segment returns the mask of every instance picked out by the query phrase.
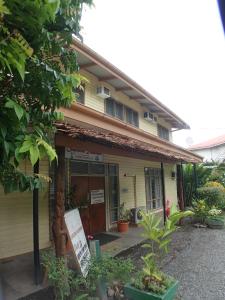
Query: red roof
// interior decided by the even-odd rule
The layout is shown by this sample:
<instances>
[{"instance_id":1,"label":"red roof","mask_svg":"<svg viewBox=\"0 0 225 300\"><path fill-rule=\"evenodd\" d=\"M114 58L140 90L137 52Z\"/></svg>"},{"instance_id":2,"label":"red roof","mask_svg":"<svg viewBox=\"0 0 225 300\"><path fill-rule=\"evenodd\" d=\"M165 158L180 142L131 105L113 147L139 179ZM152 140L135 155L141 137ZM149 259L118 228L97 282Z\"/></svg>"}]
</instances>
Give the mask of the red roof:
<instances>
[{"instance_id":1,"label":"red roof","mask_svg":"<svg viewBox=\"0 0 225 300\"><path fill-rule=\"evenodd\" d=\"M224 144L225 144L225 134L223 135L222 135L218 137L216 137L206 141L193 145L187 149L190 150L205 149L210 148Z\"/></svg>"}]
</instances>

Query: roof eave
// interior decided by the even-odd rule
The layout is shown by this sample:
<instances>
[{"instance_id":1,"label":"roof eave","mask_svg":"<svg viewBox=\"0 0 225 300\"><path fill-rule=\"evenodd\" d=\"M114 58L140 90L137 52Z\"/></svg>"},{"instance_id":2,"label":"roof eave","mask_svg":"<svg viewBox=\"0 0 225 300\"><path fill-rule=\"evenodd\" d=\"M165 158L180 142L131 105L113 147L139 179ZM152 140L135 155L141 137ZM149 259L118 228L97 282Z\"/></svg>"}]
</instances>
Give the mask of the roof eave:
<instances>
[{"instance_id":1,"label":"roof eave","mask_svg":"<svg viewBox=\"0 0 225 300\"><path fill-rule=\"evenodd\" d=\"M104 58L89 47L81 42L74 38L73 41L73 45L76 50L82 53L95 63L108 71L124 82L145 97L145 99L152 103L165 113L166 113L173 119L177 126L172 128L176 128L180 130L183 129L190 129L190 126L179 117L167 107L142 87L136 82Z\"/></svg>"}]
</instances>

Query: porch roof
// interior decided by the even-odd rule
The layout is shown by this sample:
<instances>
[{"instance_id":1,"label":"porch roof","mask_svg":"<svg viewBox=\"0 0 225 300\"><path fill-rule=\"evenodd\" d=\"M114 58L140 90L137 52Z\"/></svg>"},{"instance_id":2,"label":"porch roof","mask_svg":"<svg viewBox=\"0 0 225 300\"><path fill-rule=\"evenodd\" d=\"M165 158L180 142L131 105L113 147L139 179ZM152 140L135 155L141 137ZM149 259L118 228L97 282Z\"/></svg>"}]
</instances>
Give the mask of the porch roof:
<instances>
[{"instance_id":1,"label":"porch roof","mask_svg":"<svg viewBox=\"0 0 225 300\"><path fill-rule=\"evenodd\" d=\"M158 145L154 145L154 141L152 144L141 141L121 134L106 130L102 130L94 127L90 128L82 127L75 125L68 124L62 123L56 123L58 133L64 133L70 137L85 141L88 141L111 147L126 150L135 153L153 155L158 158L179 162L199 163L202 162L202 158L196 154L194 154L184 149L178 148L174 145L173 146L174 150L162 147Z\"/></svg>"}]
</instances>

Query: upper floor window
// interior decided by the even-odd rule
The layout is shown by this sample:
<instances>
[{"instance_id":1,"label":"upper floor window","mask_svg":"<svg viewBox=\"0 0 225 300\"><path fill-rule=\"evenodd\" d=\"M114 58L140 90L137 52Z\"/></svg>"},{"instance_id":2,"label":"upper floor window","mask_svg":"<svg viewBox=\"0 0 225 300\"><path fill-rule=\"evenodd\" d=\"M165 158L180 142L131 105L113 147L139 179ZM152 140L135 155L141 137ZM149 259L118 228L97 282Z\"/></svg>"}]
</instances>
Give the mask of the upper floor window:
<instances>
[{"instance_id":1,"label":"upper floor window","mask_svg":"<svg viewBox=\"0 0 225 300\"><path fill-rule=\"evenodd\" d=\"M83 85L81 85L75 89L74 92L76 97L76 101L79 103L84 104L85 100L85 86Z\"/></svg>"},{"instance_id":2,"label":"upper floor window","mask_svg":"<svg viewBox=\"0 0 225 300\"><path fill-rule=\"evenodd\" d=\"M158 124L157 126L158 136L161 138L169 141L169 130L166 128Z\"/></svg>"},{"instance_id":3,"label":"upper floor window","mask_svg":"<svg viewBox=\"0 0 225 300\"><path fill-rule=\"evenodd\" d=\"M138 113L132 109L116 101L112 98L108 98L106 99L105 100L105 111L108 115L112 116L137 127L139 126Z\"/></svg>"}]
</instances>

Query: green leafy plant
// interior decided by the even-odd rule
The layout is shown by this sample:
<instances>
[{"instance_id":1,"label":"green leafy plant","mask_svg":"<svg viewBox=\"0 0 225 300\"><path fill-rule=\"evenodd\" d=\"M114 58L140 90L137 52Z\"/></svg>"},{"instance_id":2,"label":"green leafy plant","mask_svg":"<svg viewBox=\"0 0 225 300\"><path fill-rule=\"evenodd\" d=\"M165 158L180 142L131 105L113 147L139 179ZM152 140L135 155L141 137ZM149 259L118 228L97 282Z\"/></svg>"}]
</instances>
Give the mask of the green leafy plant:
<instances>
[{"instance_id":1,"label":"green leafy plant","mask_svg":"<svg viewBox=\"0 0 225 300\"><path fill-rule=\"evenodd\" d=\"M197 217L200 222L204 224L207 216L208 216L210 209L205 200L201 199L199 200L197 200L193 202L193 210L196 217Z\"/></svg>"},{"instance_id":2,"label":"green leafy plant","mask_svg":"<svg viewBox=\"0 0 225 300\"><path fill-rule=\"evenodd\" d=\"M11 192L16 190L23 191L39 187L38 181L39 177L34 174L27 174L18 168L22 161L26 159L33 165L45 157L51 162L57 158L53 142L56 129L55 122L63 120L63 114L58 111L60 107L69 107L76 99L75 88L81 85L84 79L79 73L79 68L75 51L72 49L73 35L80 37L80 21L84 4L91 5L93 0L12 0L8 1L0 0L0 87L1 91L0 100L0 181L4 188L5 192Z\"/></svg>"},{"instance_id":3,"label":"green leafy plant","mask_svg":"<svg viewBox=\"0 0 225 300\"><path fill-rule=\"evenodd\" d=\"M87 276L85 279L83 276L79 275L74 276L72 285L75 290L83 292L88 291L92 295L96 295L96 291L98 286L100 282L104 282L108 288L114 291L115 300L120 295L124 284L129 280L131 272L133 271L134 267L131 260L127 259L117 258L105 255L98 259L92 257L89 267L89 271Z\"/></svg>"},{"instance_id":4,"label":"green leafy plant","mask_svg":"<svg viewBox=\"0 0 225 300\"><path fill-rule=\"evenodd\" d=\"M224 209L225 207L225 193L224 188L218 187L202 187L197 189L197 198L200 199L204 199L206 204L210 208L214 207L214 206L220 209Z\"/></svg>"},{"instance_id":5,"label":"green leafy plant","mask_svg":"<svg viewBox=\"0 0 225 300\"><path fill-rule=\"evenodd\" d=\"M131 213L129 209L125 209L125 204L124 202L120 205L119 210L119 222L128 222L130 221Z\"/></svg>"},{"instance_id":6,"label":"green leafy plant","mask_svg":"<svg viewBox=\"0 0 225 300\"><path fill-rule=\"evenodd\" d=\"M149 249L149 253L142 257L144 264L141 274L138 274L139 278L133 281L133 285L138 288L142 287L144 290L153 292L163 294L174 281L175 280L161 272L157 264L157 260L163 255L168 252L168 248L171 241L171 236L178 228L177 224L181 218L193 215L193 212L189 211L180 212L176 211L175 207L171 207L171 216L166 220L164 227L162 224L162 218L157 217L156 215L150 212L142 213L142 218L141 225L143 226L144 230L143 236L146 238L147 242L142 247ZM140 277L142 278L141 283L140 282Z\"/></svg>"},{"instance_id":7,"label":"green leafy plant","mask_svg":"<svg viewBox=\"0 0 225 300\"><path fill-rule=\"evenodd\" d=\"M192 202L192 200L196 198L196 194L195 193L197 188L202 186L207 182L212 171L213 170L209 168L203 164L200 164L196 165L196 177L197 181L196 183L195 180L194 172L194 168L192 164L186 164L183 169L184 183L184 189L186 204L186 206L191 206ZM197 182L197 186L196 185Z\"/></svg>"},{"instance_id":8,"label":"green leafy plant","mask_svg":"<svg viewBox=\"0 0 225 300\"><path fill-rule=\"evenodd\" d=\"M42 255L42 264L44 267L47 273L47 275L50 285L52 285L54 289L56 299L64 300L65 299L70 295L71 291L71 285L73 277L73 273L72 271L68 269L66 261L64 258L56 258L52 252L44 252Z\"/></svg>"}]
</instances>

